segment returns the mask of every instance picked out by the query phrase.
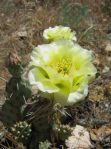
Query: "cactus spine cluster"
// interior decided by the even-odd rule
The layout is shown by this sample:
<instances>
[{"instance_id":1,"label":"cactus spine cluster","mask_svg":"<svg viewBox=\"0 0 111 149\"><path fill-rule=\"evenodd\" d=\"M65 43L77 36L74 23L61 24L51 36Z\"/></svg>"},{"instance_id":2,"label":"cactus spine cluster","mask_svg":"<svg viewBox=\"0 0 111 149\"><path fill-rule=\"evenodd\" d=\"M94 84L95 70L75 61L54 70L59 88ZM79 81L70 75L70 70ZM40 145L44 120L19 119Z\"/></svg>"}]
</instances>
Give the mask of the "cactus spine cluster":
<instances>
[{"instance_id":1,"label":"cactus spine cluster","mask_svg":"<svg viewBox=\"0 0 111 149\"><path fill-rule=\"evenodd\" d=\"M29 124L25 121L19 121L21 122L17 122L17 123L12 126L14 127L11 127L11 131L14 136L15 140L20 141L18 142L23 142L27 141L27 140L30 135L31 131L31 125Z\"/></svg>"}]
</instances>

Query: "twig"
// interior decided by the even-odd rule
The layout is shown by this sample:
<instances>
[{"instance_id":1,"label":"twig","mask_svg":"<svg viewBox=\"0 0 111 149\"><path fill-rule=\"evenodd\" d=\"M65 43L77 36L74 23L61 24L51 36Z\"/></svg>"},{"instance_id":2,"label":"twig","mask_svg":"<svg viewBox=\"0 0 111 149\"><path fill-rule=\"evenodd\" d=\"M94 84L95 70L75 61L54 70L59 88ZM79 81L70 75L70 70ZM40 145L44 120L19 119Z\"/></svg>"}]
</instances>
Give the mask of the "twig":
<instances>
[{"instance_id":1,"label":"twig","mask_svg":"<svg viewBox=\"0 0 111 149\"><path fill-rule=\"evenodd\" d=\"M6 82L8 81L4 78L2 77L1 77L0 78L0 79Z\"/></svg>"},{"instance_id":2,"label":"twig","mask_svg":"<svg viewBox=\"0 0 111 149\"><path fill-rule=\"evenodd\" d=\"M78 40L78 42L85 36L88 31L94 27L92 24L90 27L85 30L83 34L82 34Z\"/></svg>"}]
</instances>

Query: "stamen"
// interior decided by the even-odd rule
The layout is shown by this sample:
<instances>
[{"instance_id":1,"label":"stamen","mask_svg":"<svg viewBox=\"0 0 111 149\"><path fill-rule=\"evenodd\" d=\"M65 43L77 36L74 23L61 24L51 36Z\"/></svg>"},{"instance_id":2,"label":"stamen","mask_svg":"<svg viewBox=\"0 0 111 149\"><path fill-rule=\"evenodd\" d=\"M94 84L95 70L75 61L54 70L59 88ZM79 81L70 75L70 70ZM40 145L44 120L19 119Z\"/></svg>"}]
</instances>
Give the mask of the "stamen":
<instances>
[{"instance_id":1,"label":"stamen","mask_svg":"<svg viewBox=\"0 0 111 149\"><path fill-rule=\"evenodd\" d=\"M59 73L64 74L62 75L68 74L72 65L72 63L68 57L64 57L58 62L57 62L55 67L58 72Z\"/></svg>"}]
</instances>

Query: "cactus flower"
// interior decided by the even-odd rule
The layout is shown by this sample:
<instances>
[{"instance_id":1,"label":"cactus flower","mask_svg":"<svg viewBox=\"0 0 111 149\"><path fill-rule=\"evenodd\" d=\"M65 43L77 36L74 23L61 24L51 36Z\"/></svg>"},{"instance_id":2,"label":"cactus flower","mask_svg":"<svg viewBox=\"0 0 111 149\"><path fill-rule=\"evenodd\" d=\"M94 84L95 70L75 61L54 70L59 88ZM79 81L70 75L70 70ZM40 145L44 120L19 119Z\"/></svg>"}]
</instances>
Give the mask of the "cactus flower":
<instances>
[{"instance_id":1,"label":"cactus flower","mask_svg":"<svg viewBox=\"0 0 111 149\"><path fill-rule=\"evenodd\" d=\"M31 56L30 69L28 76L30 83L30 84L38 86L37 87L37 88L46 94L50 94L53 93L55 103L61 103L61 105L70 105L79 101L85 99L88 93L88 82L94 78L96 73L96 69L92 63L93 58L92 53L92 51L87 51L89 50L82 48L79 44L75 43L69 38L70 39L61 39L55 40L48 44L38 45L33 51Z\"/></svg>"},{"instance_id":2,"label":"cactus flower","mask_svg":"<svg viewBox=\"0 0 111 149\"><path fill-rule=\"evenodd\" d=\"M69 27L57 26L53 28L51 27L50 27L44 31L43 36L46 40L52 41L60 39L65 39L72 40L76 41L76 35L75 37L76 32L73 31L72 33L71 30Z\"/></svg>"}]
</instances>

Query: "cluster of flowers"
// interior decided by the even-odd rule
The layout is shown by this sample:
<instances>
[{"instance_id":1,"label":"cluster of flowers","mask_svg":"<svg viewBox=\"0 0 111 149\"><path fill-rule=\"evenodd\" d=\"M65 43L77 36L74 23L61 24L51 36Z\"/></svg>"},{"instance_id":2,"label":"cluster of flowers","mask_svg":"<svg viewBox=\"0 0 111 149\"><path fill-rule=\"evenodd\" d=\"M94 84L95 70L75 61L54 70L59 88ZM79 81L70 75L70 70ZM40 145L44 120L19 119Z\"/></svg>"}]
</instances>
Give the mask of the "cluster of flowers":
<instances>
[{"instance_id":1,"label":"cluster of flowers","mask_svg":"<svg viewBox=\"0 0 111 149\"><path fill-rule=\"evenodd\" d=\"M57 26L53 28L51 27L48 29L44 30L43 35L43 36L47 41L48 39L48 44L39 45L32 51L31 58L29 76L28 74L29 81L31 85L36 85L39 90L47 94L53 94L54 100L55 103L59 103L64 106L65 105L70 105L75 103L81 100L85 99L88 93L88 82L95 78L95 75L97 71L95 67L92 62L93 62L93 52L83 48L77 43L76 39L75 32L70 29L69 27Z\"/></svg>"}]
</instances>

